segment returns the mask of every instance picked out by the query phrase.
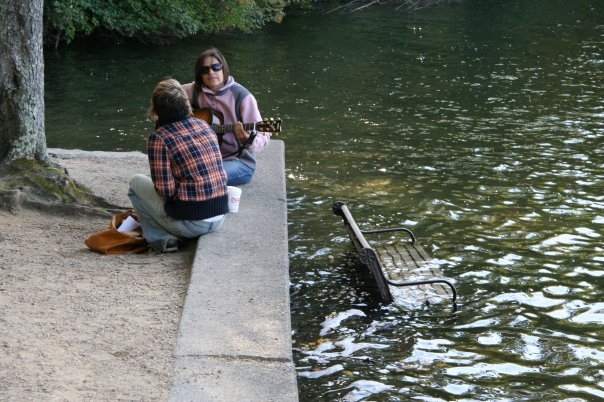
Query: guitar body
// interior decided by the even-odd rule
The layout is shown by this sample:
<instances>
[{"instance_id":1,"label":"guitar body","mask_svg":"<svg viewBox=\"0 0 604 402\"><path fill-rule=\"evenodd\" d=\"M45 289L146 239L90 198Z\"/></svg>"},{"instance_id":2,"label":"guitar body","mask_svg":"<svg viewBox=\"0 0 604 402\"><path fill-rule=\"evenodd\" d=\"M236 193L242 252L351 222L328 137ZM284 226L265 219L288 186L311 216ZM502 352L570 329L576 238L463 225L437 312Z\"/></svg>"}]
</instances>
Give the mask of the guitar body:
<instances>
[{"instance_id":1,"label":"guitar body","mask_svg":"<svg viewBox=\"0 0 604 402\"><path fill-rule=\"evenodd\" d=\"M219 117L218 112L213 111L212 109L206 108L200 109L193 109L193 117L203 120L210 125L218 124L218 125L222 124L223 120Z\"/></svg>"}]
</instances>

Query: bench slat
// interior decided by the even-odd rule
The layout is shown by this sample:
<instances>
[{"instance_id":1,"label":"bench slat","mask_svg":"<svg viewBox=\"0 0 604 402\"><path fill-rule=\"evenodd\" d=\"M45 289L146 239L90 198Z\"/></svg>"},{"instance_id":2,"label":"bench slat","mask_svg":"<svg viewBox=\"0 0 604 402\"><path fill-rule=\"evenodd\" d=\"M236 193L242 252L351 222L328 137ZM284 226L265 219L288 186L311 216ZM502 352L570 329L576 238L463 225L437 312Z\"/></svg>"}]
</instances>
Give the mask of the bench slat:
<instances>
[{"instance_id":1,"label":"bench slat","mask_svg":"<svg viewBox=\"0 0 604 402\"><path fill-rule=\"evenodd\" d=\"M401 244L397 245L372 245L382 264L382 269L385 277L389 280L394 282L407 281L413 281L431 279L438 279L443 277L443 274L436 263L429 263L433 260L421 246L406 244ZM405 298L411 297L419 299L423 302L434 302L434 298L444 298L449 297L450 293L447 286L440 283L432 283L434 284L419 285L415 288L402 289L401 292L408 294Z\"/></svg>"}]
</instances>

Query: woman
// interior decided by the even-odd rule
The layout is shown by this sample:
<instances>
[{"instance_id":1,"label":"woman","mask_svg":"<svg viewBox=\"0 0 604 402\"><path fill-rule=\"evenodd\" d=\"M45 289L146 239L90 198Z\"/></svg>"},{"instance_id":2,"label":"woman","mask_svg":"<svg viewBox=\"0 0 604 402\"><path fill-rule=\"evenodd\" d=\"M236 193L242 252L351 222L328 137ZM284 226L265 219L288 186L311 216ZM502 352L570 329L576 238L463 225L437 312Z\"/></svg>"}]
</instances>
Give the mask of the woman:
<instances>
[{"instance_id":1,"label":"woman","mask_svg":"<svg viewBox=\"0 0 604 402\"><path fill-rule=\"evenodd\" d=\"M153 91L149 113L150 118L157 119L155 131L148 137L147 147L151 178L138 174L131 179L128 195L142 226L143 236L158 253L177 251L180 240L189 239L215 231L221 227L228 209L227 180L216 136L206 122L192 117L192 111L186 94L179 82L173 79L167 79L159 83Z\"/></svg>"},{"instance_id":2,"label":"woman","mask_svg":"<svg viewBox=\"0 0 604 402\"><path fill-rule=\"evenodd\" d=\"M227 61L220 51L214 48L210 48L200 54L196 62L194 74L195 81L183 86L190 100L193 109L208 109L218 118L218 122L209 121L208 123L215 123L234 126L234 132L229 132L219 135L220 148L228 178L228 185L235 186L245 184L251 181L255 171L256 163L255 153L262 151L268 144L270 140L270 134L262 132L247 132L244 128L242 123L256 123L262 120L255 97L245 88L236 82L230 74Z\"/></svg>"}]
</instances>

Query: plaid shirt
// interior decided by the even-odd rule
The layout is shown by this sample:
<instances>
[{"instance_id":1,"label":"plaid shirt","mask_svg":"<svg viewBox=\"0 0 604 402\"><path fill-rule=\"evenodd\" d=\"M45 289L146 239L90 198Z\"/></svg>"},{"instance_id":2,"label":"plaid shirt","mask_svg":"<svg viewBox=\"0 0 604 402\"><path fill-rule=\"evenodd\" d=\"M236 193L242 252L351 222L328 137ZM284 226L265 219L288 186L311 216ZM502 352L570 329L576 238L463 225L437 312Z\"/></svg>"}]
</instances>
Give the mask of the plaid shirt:
<instances>
[{"instance_id":1,"label":"plaid shirt","mask_svg":"<svg viewBox=\"0 0 604 402\"><path fill-rule=\"evenodd\" d=\"M172 199L183 201L204 201L227 195L227 176L224 170L219 147L216 136L209 126L202 120L188 118L183 120L163 125L152 133L148 139L147 148L151 174L157 193L167 200Z\"/></svg>"}]
</instances>

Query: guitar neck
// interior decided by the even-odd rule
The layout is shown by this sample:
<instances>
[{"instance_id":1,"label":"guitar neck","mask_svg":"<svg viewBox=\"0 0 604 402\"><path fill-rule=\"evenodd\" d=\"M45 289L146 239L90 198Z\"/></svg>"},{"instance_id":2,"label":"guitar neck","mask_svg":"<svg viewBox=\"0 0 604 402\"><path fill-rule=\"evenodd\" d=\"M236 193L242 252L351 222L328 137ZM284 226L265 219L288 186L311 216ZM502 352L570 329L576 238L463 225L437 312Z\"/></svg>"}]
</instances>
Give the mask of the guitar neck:
<instances>
[{"instance_id":1,"label":"guitar neck","mask_svg":"<svg viewBox=\"0 0 604 402\"><path fill-rule=\"evenodd\" d=\"M220 125L216 124L212 124L211 126L214 132L218 134L222 134L228 132L234 132L234 130L235 124ZM255 130L256 126L256 123L243 123L243 126L244 130L249 131Z\"/></svg>"}]
</instances>

